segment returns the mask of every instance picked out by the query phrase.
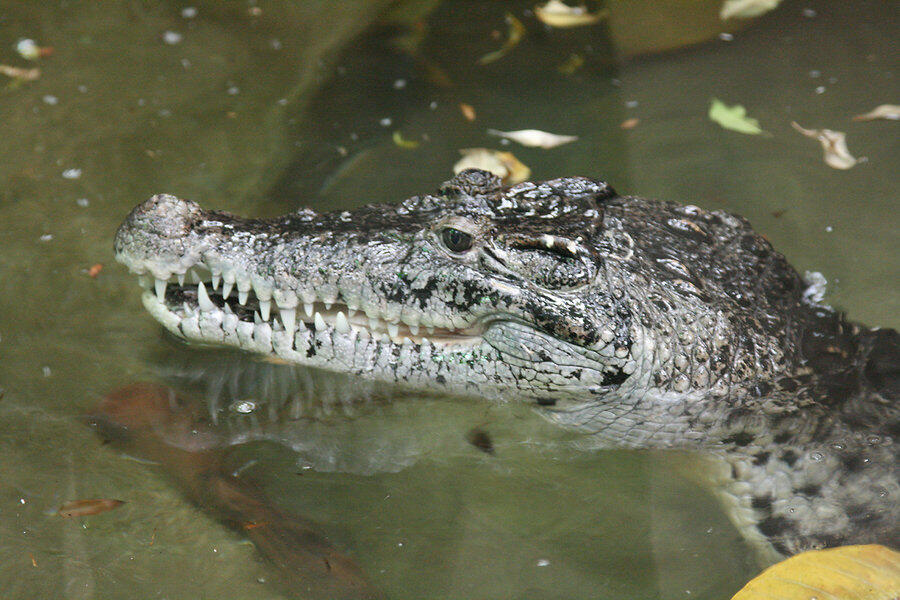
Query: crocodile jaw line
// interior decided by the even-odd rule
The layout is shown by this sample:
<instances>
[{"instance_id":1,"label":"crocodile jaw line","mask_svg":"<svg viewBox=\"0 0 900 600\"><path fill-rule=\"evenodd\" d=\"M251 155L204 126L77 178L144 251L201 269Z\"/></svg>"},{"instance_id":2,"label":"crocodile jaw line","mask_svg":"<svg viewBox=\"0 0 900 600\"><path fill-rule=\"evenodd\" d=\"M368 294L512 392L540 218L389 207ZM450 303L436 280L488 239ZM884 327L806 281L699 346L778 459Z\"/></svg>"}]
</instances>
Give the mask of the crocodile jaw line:
<instances>
[{"instance_id":1,"label":"crocodile jaw line","mask_svg":"<svg viewBox=\"0 0 900 600\"><path fill-rule=\"evenodd\" d=\"M355 344L361 341L408 346L429 344L446 348L471 346L481 343L484 328L477 324L464 328L438 327L425 315L414 316L405 311L402 320L369 307L361 309L353 294L340 292L326 297L312 288L298 292L272 289L229 271L211 270L201 262L165 279L159 278L157 269L128 265L139 274L144 307L170 331L183 338L206 343L222 343L265 354L274 354L292 362L308 362L298 359L298 348L303 348L309 338L326 332L333 340L342 337Z\"/></svg>"}]
</instances>

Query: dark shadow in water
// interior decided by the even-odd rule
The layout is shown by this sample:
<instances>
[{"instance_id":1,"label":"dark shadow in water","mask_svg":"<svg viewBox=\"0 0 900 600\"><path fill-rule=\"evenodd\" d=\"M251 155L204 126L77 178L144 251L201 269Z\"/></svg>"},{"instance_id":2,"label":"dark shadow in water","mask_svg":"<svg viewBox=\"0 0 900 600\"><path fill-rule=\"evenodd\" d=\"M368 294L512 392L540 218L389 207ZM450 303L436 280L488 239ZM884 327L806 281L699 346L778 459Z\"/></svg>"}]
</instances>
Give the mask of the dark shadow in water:
<instances>
[{"instance_id":1,"label":"dark shadow in water","mask_svg":"<svg viewBox=\"0 0 900 600\"><path fill-rule=\"evenodd\" d=\"M160 463L188 499L230 527L240 531L249 538L271 566L277 586L290 597L323 597L339 599L364 599L381 597L356 562L333 545L316 524L301 516L288 514L275 507L253 481L228 471L225 465L229 446L216 438L218 434L204 423L202 403L179 397L173 389L159 384L137 383L119 389L109 394L86 419L102 436L128 453Z\"/></svg>"}]
</instances>

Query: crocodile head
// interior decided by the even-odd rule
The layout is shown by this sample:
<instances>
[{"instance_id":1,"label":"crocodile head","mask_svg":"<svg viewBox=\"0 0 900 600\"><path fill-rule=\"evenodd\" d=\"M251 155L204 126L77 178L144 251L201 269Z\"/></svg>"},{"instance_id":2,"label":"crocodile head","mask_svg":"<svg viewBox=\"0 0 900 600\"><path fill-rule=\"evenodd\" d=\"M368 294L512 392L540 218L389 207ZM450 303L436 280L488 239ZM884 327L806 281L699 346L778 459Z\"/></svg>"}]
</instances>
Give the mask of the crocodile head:
<instances>
[{"instance_id":1,"label":"crocodile head","mask_svg":"<svg viewBox=\"0 0 900 600\"><path fill-rule=\"evenodd\" d=\"M119 229L115 243L117 259L144 279L143 305L170 331L188 340L236 347L293 363L356 374L370 379L482 396L523 397L549 405L568 398L638 397L635 391L678 396L697 391L725 394L730 388L784 366L785 305L799 300L801 288L797 274L742 220L728 214L616 195L607 184L584 178L567 178L502 189L494 175L469 169L443 185L436 194L411 197L400 204L321 214L306 209L275 219L255 220L201 209L196 203L160 194L136 207Z\"/></svg>"}]
</instances>

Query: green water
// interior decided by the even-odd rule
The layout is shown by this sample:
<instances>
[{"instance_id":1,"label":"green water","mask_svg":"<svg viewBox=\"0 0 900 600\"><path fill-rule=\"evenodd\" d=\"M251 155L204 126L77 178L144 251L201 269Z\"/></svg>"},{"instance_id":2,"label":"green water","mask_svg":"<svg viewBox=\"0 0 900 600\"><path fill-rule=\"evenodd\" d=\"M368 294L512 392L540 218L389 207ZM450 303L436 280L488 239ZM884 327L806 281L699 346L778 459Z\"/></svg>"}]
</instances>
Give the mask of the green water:
<instances>
[{"instance_id":1,"label":"green water","mask_svg":"<svg viewBox=\"0 0 900 600\"><path fill-rule=\"evenodd\" d=\"M78 418L109 390L136 380L155 379L172 353L208 358L209 351L175 350L139 305L137 284L112 259L114 229L134 204L162 190L247 215L272 215L306 204L323 210L398 199L434 188L449 176L460 147L501 147L485 130L537 128L581 138L551 151L508 146L540 178L579 174L607 178L618 190L740 212L801 270L819 270L830 280L827 301L871 325L898 326L897 122L851 122L851 116L897 100L895 35L900 17L893 2L790 1L733 36L666 53L625 59L641 2L619 2L610 25L553 32L540 27L522 2L406 3L392 11L389 2L274 2L4 2L0 11L0 63L41 69L39 80L0 88L0 557L3 598L282 598L253 547L185 501L158 467L130 460L104 444ZM644 453L579 451L577 437L558 431L526 409L403 397L382 413L342 424L339 452L363 458L370 447L380 469L308 470L296 477L304 455L269 443L239 449L280 505L317 520L391 598L726 598L758 570L749 551L709 493L677 474L669 457ZM847 172L828 168L816 143L793 132L789 121L847 132L850 152L869 159ZM723 130L705 117L712 96L744 105L770 135L750 136ZM62 501L91 497L121 498L128 503L111 513L70 521L51 514ZM503 44L507 10L524 22L528 34L505 58L481 67L475 61ZM498 448L493 458L465 443L472 426L486 427ZM25 36L54 51L33 65L12 49ZM400 463L384 439L417 439ZM687 40L701 21L699 9L678 19ZM556 69L575 53L585 64L569 76ZM394 145L392 132L422 142L413 150ZM459 102L477 109L474 124L461 117ZM620 122L640 118L635 129L622 130ZM94 279L86 273L97 262L104 266ZM394 50L400 38L413 53Z\"/></svg>"}]
</instances>

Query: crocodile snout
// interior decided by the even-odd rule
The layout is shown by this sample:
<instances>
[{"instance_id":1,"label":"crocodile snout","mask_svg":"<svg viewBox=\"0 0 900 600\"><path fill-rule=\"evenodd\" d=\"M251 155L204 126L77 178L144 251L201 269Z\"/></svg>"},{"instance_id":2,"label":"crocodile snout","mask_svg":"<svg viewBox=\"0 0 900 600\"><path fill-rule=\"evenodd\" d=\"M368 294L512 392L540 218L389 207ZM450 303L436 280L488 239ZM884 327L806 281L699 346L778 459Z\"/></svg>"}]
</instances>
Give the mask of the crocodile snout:
<instances>
[{"instance_id":1,"label":"crocodile snout","mask_svg":"<svg viewBox=\"0 0 900 600\"><path fill-rule=\"evenodd\" d=\"M137 266L150 257L164 272L166 262L181 262L191 246L190 238L196 224L202 217L202 210L197 203L166 194L158 194L135 207L126 218L117 231L114 244L117 259L136 271L143 271Z\"/></svg>"}]
</instances>

